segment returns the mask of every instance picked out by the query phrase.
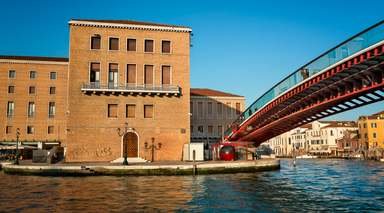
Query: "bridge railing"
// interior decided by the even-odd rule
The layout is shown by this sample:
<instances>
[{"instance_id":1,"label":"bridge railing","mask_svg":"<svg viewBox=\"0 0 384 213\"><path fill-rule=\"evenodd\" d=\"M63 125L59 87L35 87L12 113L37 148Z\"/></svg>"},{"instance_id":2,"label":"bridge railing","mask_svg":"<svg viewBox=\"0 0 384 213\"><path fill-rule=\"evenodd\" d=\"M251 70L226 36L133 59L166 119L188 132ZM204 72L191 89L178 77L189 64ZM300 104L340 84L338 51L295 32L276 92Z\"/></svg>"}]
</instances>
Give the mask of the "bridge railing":
<instances>
[{"instance_id":1,"label":"bridge railing","mask_svg":"<svg viewBox=\"0 0 384 213\"><path fill-rule=\"evenodd\" d=\"M238 118L233 124L232 126L238 126L275 98L293 88L305 80L310 78L327 68L347 58L356 53L374 45L384 40L384 21L382 21L365 30L352 37L335 47L329 50L313 60L301 67L278 83L250 105ZM230 135L233 129L228 129L225 133L226 136Z\"/></svg>"}]
</instances>

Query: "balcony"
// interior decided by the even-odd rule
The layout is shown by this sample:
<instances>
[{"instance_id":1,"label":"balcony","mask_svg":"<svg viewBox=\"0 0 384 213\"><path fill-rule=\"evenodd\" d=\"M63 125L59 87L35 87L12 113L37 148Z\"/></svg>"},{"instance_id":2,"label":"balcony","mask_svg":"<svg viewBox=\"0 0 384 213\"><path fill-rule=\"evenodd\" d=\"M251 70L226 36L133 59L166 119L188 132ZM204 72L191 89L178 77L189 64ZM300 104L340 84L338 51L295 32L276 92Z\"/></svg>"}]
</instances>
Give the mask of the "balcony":
<instances>
[{"instance_id":1,"label":"balcony","mask_svg":"<svg viewBox=\"0 0 384 213\"><path fill-rule=\"evenodd\" d=\"M168 96L177 96L181 95L181 87L174 85L166 85L132 84L118 85L111 83L105 85L98 83L89 83L87 84L82 84L81 91L85 94L92 95L90 94L121 95L140 95L144 96L147 95L156 96L154 95L161 96L165 95Z\"/></svg>"}]
</instances>

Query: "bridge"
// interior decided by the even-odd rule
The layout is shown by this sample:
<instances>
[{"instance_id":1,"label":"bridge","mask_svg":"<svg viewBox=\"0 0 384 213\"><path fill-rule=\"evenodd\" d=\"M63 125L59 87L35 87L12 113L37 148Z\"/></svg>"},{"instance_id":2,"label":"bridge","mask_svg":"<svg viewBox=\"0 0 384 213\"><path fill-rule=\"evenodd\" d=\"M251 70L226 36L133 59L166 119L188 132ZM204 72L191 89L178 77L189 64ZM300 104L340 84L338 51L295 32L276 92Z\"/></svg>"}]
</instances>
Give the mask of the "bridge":
<instances>
[{"instance_id":1,"label":"bridge","mask_svg":"<svg viewBox=\"0 0 384 213\"><path fill-rule=\"evenodd\" d=\"M339 113L373 103L384 100L384 21L382 21L355 35L306 64L286 77L270 89L250 105L238 118L225 133L225 141L232 142L253 142L258 146L263 142L276 136L307 123Z\"/></svg>"}]
</instances>

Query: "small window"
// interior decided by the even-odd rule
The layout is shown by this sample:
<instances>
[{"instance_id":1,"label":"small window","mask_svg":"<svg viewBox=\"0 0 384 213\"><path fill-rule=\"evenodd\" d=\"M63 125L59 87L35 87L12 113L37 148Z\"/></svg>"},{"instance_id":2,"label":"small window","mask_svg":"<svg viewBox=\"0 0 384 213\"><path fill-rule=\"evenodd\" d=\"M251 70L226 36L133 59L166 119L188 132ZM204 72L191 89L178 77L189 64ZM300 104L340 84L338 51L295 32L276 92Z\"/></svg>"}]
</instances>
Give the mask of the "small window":
<instances>
[{"instance_id":1,"label":"small window","mask_svg":"<svg viewBox=\"0 0 384 213\"><path fill-rule=\"evenodd\" d=\"M222 115L222 103L217 103L217 113L220 115Z\"/></svg>"},{"instance_id":2,"label":"small window","mask_svg":"<svg viewBox=\"0 0 384 213\"><path fill-rule=\"evenodd\" d=\"M30 86L29 89L29 94L35 94L36 93L36 89L35 86Z\"/></svg>"},{"instance_id":3,"label":"small window","mask_svg":"<svg viewBox=\"0 0 384 213\"><path fill-rule=\"evenodd\" d=\"M213 133L213 126L208 126L208 134L212 135Z\"/></svg>"},{"instance_id":4,"label":"small window","mask_svg":"<svg viewBox=\"0 0 384 213\"><path fill-rule=\"evenodd\" d=\"M117 118L117 111L118 105L116 104L108 104L108 117L113 118Z\"/></svg>"},{"instance_id":5,"label":"small window","mask_svg":"<svg viewBox=\"0 0 384 213\"><path fill-rule=\"evenodd\" d=\"M100 35L94 35L96 36L92 36L91 39L91 49L100 49L101 47L101 39Z\"/></svg>"},{"instance_id":6,"label":"small window","mask_svg":"<svg viewBox=\"0 0 384 213\"><path fill-rule=\"evenodd\" d=\"M35 79L37 75L37 72L35 71L30 71L29 77L31 78L29 79Z\"/></svg>"},{"instance_id":7,"label":"small window","mask_svg":"<svg viewBox=\"0 0 384 213\"><path fill-rule=\"evenodd\" d=\"M136 82L136 64L127 64L127 72L126 77L127 75L126 83L129 84L135 84Z\"/></svg>"},{"instance_id":8,"label":"small window","mask_svg":"<svg viewBox=\"0 0 384 213\"><path fill-rule=\"evenodd\" d=\"M16 77L16 71L14 70L9 70L9 75L7 76L11 79L17 78Z\"/></svg>"},{"instance_id":9,"label":"small window","mask_svg":"<svg viewBox=\"0 0 384 213\"><path fill-rule=\"evenodd\" d=\"M30 118L35 116L35 103L33 102L29 102L28 105L28 117Z\"/></svg>"},{"instance_id":10,"label":"small window","mask_svg":"<svg viewBox=\"0 0 384 213\"><path fill-rule=\"evenodd\" d=\"M376 133L373 133L373 138L376 138Z\"/></svg>"},{"instance_id":11,"label":"small window","mask_svg":"<svg viewBox=\"0 0 384 213\"><path fill-rule=\"evenodd\" d=\"M204 133L204 129L203 126L198 126L197 132L198 131L200 133Z\"/></svg>"},{"instance_id":12,"label":"small window","mask_svg":"<svg viewBox=\"0 0 384 213\"><path fill-rule=\"evenodd\" d=\"M14 103L13 101L9 101L7 105L7 117L12 117L14 114Z\"/></svg>"},{"instance_id":13,"label":"small window","mask_svg":"<svg viewBox=\"0 0 384 213\"><path fill-rule=\"evenodd\" d=\"M241 114L241 104L240 103L236 103L236 114L239 115Z\"/></svg>"},{"instance_id":14,"label":"small window","mask_svg":"<svg viewBox=\"0 0 384 213\"><path fill-rule=\"evenodd\" d=\"M57 73L55 72L50 72L50 79L53 80L57 79Z\"/></svg>"},{"instance_id":15,"label":"small window","mask_svg":"<svg viewBox=\"0 0 384 213\"><path fill-rule=\"evenodd\" d=\"M144 105L144 118L153 118L153 113L154 115L153 110L153 105Z\"/></svg>"},{"instance_id":16,"label":"small window","mask_svg":"<svg viewBox=\"0 0 384 213\"><path fill-rule=\"evenodd\" d=\"M52 94L56 94L56 87L50 87L49 90L49 94L54 95Z\"/></svg>"},{"instance_id":17,"label":"small window","mask_svg":"<svg viewBox=\"0 0 384 213\"><path fill-rule=\"evenodd\" d=\"M136 39L127 39L127 51L136 51Z\"/></svg>"},{"instance_id":18,"label":"small window","mask_svg":"<svg viewBox=\"0 0 384 213\"><path fill-rule=\"evenodd\" d=\"M35 130L34 132L34 127L32 126L27 126L27 134L34 134Z\"/></svg>"},{"instance_id":19,"label":"small window","mask_svg":"<svg viewBox=\"0 0 384 213\"><path fill-rule=\"evenodd\" d=\"M54 132L54 126L48 126L48 130L47 128L48 134L53 134Z\"/></svg>"},{"instance_id":20,"label":"small window","mask_svg":"<svg viewBox=\"0 0 384 213\"><path fill-rule=\"evenodd\" d=\"M171 83L171 67L169 66L162 66L162 84L165 85L170 85Z\"/></svg>"},{"instance_id":21,"label":"small window","mask_svg":"<svg viewBox=\"0 0 384 213\"><path fill-rule=\"evenodd\" d=\"M90 78L89 80L91 84L94 84L94 86L98 86L100 81L100 63L91 63L90 66Z\"/></svg>"},{"instance_id":22,"label":"small window","mask_svg":"<svg viewBox=\"0 0 384 213\"><path fill-rule=\"evenodd\" d=\"M152 40L145 40L144 47L144 52L154 52L154 41Z\"/></svg>"},{"instance_id":23,"label":"small window","mask_svg":"<svg viewBox=\"0 0 384 213\"><path fill-rule=\"evenodd\" d=\"M55 115L55 102L49 102L49 107L48 114L49 118L53 118Z\"/></svg>"},{"instance_id":24,"label":"small window","mask_svg":"<svg viewBox=\"0 0 384 213\"><path fill-rule=\"evenodd\" d=\"M11 134L12 132L12 126L6 126L6 134Z\"/></svg>"},{"instance_id":25,"label":"small window","mask_svg":"<svg viewBox=\"0 0 384 213\"><path fill-rule=\"evenodd\" d=\"M135 118L135 105L133 104L127 104L126 107L126 117L129 118Z\"/></svg>"},{"instance_id":26,"label":"small window","mask_svg":"<svg viewBox=\"0 0 384 213\"><path fill-rule=\"evenodd\" d=\"M8 93L14 93L15 89L15 86L8 86Z\"/></svg>"},{"instance_id":27,"label":"small window","mask_svg":"<svg viewBox=\"0 0 384 213\"><path fill-rule=\"evenodd\" d=\"M223 132L223 129L221 125L219 125L218 128L218 135L221 136L222 136Z\"/></svg>"},{"instance_id":28,"label":"small window","mask_svg":"<svg viewBox=\"0 0 384 213\"><path fill-rule=\"evenodd\" d=\"M109 50L119 50L119 39L117 38L109 38Z\"/></svg>"},{"instance_id":29,"label":"small window","mask_svg":"<svg viewBox=\"0 0 384 213\"><path fill-rule=\"evenodd\" d=\"M212 111L213 107L212 106L212 102L208 102L207 104L208 108L207 111L208 115L212 115Z\"/></svg>"},{"instance_id":30,"label":"small window","mask_svg":"<svg viewBox=\"0 0 384 213\"><path fill-rule=\"evenodd\" d=\"M171 51L171 41L162 41L162 53L170 53Z\"/></svg>"}]
</instances>

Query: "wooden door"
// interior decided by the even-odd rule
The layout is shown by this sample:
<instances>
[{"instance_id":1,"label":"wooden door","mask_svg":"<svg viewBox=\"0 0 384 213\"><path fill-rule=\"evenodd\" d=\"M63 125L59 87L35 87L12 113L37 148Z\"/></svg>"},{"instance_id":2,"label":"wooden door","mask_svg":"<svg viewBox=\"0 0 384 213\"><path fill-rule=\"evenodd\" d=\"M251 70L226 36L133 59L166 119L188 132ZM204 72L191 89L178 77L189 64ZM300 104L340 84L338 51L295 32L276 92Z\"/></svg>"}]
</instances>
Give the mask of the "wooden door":
<instances>
[{"instance_id":1,"label":"wooden door","mask_svg":"<svg viewBox=\"0 0 384 213\"><path fill-rule=\"evenodd\" d=\"M131 132L129 132L124 136L123 147L125 152L123 152L123 157L125 153L127 153L127 157L138 157L138 138L136 134Z\"/></svg>"}]
</instances>

